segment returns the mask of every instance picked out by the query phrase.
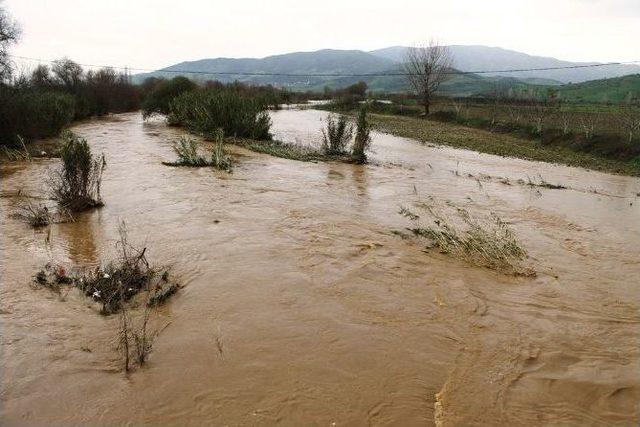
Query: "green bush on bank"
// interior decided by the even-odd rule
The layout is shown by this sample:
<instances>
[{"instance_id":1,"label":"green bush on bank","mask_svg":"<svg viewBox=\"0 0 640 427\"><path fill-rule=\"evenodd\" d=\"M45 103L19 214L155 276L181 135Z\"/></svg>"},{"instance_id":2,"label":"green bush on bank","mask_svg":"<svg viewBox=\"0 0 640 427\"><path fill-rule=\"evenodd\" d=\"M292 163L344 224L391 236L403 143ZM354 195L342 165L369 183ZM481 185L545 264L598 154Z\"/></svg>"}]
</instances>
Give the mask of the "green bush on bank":
<instances>
[{"instance_id":1,"label":"green bush on bank","mask_svg":"<svg viewBox=\"0 0 640 427\"><path fill-rule=\"evenodd\" d=\"M17 144L18 135L28 139L42 138L56 135L74 119L75 103L73 95L52 91L43 91L20 90L6 86L0 86L0 144L10 146Z\"/></svg>"}]
</instances>

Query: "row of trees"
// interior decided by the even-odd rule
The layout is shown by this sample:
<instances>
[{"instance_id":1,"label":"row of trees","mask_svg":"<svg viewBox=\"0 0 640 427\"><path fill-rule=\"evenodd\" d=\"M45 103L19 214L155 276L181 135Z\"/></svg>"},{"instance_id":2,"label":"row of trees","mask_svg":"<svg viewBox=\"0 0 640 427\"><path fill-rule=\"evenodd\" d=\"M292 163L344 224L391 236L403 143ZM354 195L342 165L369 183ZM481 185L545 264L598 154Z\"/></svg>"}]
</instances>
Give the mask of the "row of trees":
<instances>
[{"instance_id":1,"label":"row of trees","mask_svg":"<svg viewBox=\"0 0 640 427\"><path fill-rule=\"evenodd\" d=\"M106 114L133 111L139 108L140 100L139 88L130 83L125 75L119 74L112 69L106 68L95 71L84 71L81 66L68 59L62 59L54 62L52 66L40 65L29 74L22 74L13 78L12 84L0 83L0 144L13 145L20 136L27 139L46 137L56 135L66 126L73 121Z\"/></svg>"}]
</instances>

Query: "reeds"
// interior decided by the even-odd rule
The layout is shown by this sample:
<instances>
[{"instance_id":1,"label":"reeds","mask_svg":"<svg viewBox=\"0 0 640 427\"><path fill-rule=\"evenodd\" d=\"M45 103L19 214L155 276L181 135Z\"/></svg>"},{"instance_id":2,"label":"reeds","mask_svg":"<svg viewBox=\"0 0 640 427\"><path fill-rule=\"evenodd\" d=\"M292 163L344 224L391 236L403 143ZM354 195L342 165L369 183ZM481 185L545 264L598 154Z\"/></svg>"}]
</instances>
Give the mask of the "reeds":
<instances>
[{"instance_id":1,"label":"reeds","mask_svg":"<svg viewBox=\"0 0 640 427\"><path fill-rule=\"evenodd\" d=\"M232 165L232 160L230 156L225 152L224 147L224 134L222 129L218 129L213 133L212 138L214 143L213 147L211 151L211 156L210 165L215 168L221 170L231 171Z\"/></svg>"},{"instance_id":2,"label":"reeds","mask_svg":"<svg viewBox=\"0 0 640 427\"><path fill-rule=\"evenodd\" d=\"M485 267L508 274L531 276L536 274L531 268L521 265L528 255L513 232L502 219L492 212L489 216L474 217L465 209L452 204L438 205L433 198L429 197L426 202L419 203L415 206L420 212L416 213L405 207L401 208L399 213L411 221L414 225L407 229L416 236L427 239L430 247L438 248L440 252L458 257L473 265Z\"/></svg>"},{"instance_id":3,"label":"reeds","mask_svg":"<svg viewBox=\"0 0 640 427\"><path fill-rule=\"evenodd\" d=\"M174 162L163 162L164 165L171 166L202 167L210 167L231 172L232 168L232 158L225 152L224 145L224 137L222 130L218 129L209 136L213 141L213 145L210 155L208 159L199 153L199 144L196 140L182 136L173 146L174 151L178 157L178 160Z\"/></svg>"},{"instance_id":4,"label":"reeds","mask_svg":"<svg viewBox=\"0 0 640 427\"><path fill-rule=\"evenodd\" d=\"M174 145L173 149L179 159L175 162L166 162L163 164L174 166L183 166L198 167L207 166L208 164L206 159L198 153L199 144L196 140L182 136Z\"/></svg>"}]
</instances>

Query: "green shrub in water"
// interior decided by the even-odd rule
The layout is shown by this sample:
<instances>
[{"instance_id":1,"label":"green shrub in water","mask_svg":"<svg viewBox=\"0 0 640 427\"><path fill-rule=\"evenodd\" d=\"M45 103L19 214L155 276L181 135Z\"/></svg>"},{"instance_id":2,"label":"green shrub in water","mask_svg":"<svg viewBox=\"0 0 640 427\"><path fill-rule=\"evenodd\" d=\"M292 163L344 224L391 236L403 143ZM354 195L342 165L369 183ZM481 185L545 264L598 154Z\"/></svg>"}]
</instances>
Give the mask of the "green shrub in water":
<instances>
[{"instance_id":1,"label":"green shrub in water","mask_svg":"<svg viewBox=\"0 0 640 427\"><path fill-rule=\"evenodd\" d=\"M51 185L53 196L62 207L76 212L103 205L101 198L100 190L102 175L107 163L103 154L95 159L86 140L69 131L65 131L63 135L63 143L60 149L62 167L55 172L51 180Z\"/></svg>"},{"instance_id":2,"label":"green shrub in water","mask_svg":"<svg viewBox=\"0 0 640 427\"><path fill-rule=\"evenodd\" d=\"M225 135L236 137L263 140L271 140L271 135L269 131L272 123L263 101L257 97L230 89L201 89L182 94L172 101L170 106L169 123L176 125L183 126L193 132L204 135L210 135L218 129L222 129Z\"/></svg>"},{"instance_id":3,"label":"green shrub in water","mask_svg":"<svg viewBox=\"0 0 640 427\"><path fill-rule=\"evenodd\" d=\"M323 142L322 146L323 150L326 155L342 155L346 153L348 145L353 135L353 127L348 122L345 116L341 115L336 118L334 115L329 115L327 119L327 124L325 129L322 129L323 138Z\"/></svg>"}]
</instances>

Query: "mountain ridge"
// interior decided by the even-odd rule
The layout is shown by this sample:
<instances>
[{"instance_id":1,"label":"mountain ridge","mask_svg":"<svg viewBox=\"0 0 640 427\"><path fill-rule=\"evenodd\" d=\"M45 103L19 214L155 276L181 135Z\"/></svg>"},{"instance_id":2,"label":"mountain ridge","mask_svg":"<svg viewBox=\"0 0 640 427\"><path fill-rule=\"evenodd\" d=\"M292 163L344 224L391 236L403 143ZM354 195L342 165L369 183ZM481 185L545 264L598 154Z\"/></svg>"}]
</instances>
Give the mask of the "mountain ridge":
<instances>
[{"instance_id":1,"label":"mountain ridge","mask_svg":"<svg viewBox=\"0 0 640 427\"><path fill-rule=\"evenodd\" d=\"M395 91L407 89L405 80L400 76L370 76L365 78L354 76L313 76L313 74L381 74L401 71L401 61L407 48L402 46L392 46L367 52L360 50L325 49L287 53L257 58L207 58L181 62L154 72L134 75L134 81L139 82L148 77L170 77L181 74L199 80L218 80L227 82L236 80L252 84L270 84L295 90L321 90L326 86L334 88L343 87L363 79L373 91ZM572 82L576 83L631 74L640 73L640 66L632 65L611 66L557 70L533 71L517 73L488 73L480 75L466 75L454 76L451 80L458 83L443 85L443 90L449 94L463 96L488 90L489 84L494 86L500 81L510 84L554 85ZM590 63L575 63L554 58L534 56L502 48L477 45L451 45L454 58L454 67L465 72L484 70L493 71L497 70L581 65ZM203 74L215 72L224 74L212 75Z\"/></svg>"}]
</instances>

